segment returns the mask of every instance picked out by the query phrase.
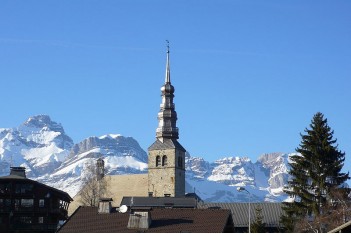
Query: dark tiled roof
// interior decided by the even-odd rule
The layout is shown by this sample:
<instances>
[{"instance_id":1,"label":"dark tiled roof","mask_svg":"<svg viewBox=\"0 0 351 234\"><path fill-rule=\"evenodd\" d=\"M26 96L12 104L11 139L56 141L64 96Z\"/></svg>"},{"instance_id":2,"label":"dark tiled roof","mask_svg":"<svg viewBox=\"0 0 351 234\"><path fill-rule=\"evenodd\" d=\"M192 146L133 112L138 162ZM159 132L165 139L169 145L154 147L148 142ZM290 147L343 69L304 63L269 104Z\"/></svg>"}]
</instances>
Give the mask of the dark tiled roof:
<instances>
[{"instance_id":1,"label":"dark tiled roof","mask_svg":"<svg viewBox=\"0 0 351 234\"><path fill-rule=\"evenodd\" d=\"M28 180L28 178L22 176L16 175L7 175L9 176L4 176L0 177L0 180L9 179L13 179L24 180Z\"/></svg>"},{"instance_id":2,"label":"dark tiled roof","mask_svg":"<svg viewBox=\"0 0 351 234\"><path fill-rule=\"evenodd\" d=\"M234 224L235 227L248 227L248 215L249 203L199 203L199 208L210 208L217 209L215 208L227 209L231 210ZM263 222L269 227L280 227L280 219L283 211L282 208L282 203L251 203L250 206L251 213L250 214L252 222L255 218L255 208L259 205L262 209Z\"/></svg>"},{"instance_id":3,"label":"dark tiled roof","mask_svg":"<svg viewBox=\"0 0 351 234\"><path fill-rule=\"evenodd\" d=\"M224 231L227 223L231 221L231 214L229 210L194 209L184 209L180 208L174 209L164 209L158 208L150 210L152 221L148 230L141 230L129 229L127 228L129 217L129 213L119 213L117 212L109 214L98 214L98 207L79 207L72 215L66 223L60 228L58 232L81 233L89 232L90 233L99 232L108 233L115 232L119 233L136 232L140 231L151 232L175 233L176 232L216 233Z\"/></svg>"},{"instance_id":4,"label":"dark tiled roof","mask_svg":"<svg viewBox=\"0 0 351 234\"><path fill-rule=\"evenodd\" d=\"M186 152L186 151L183 147L177 140L173 139L164 139L164 142L162 142L157 139L156 140L148 149L149 150L156 150L173 149L178 149L183 151Z\"/></svg>"},{"instance_id":5,"label":"dark tiled roof","mask_svg":"<svg viewBox=\"0 0 351 234\"><path fill-rule=\"evenodd\" d=\"M135 207L165 207L186 208L196 208L197 206L197 202L195 198L191 197L123 197L120 206L125 205L129 207L131 206L131 202L133 199L133 203L132 206Z\"/></svg>"}]
</instances>

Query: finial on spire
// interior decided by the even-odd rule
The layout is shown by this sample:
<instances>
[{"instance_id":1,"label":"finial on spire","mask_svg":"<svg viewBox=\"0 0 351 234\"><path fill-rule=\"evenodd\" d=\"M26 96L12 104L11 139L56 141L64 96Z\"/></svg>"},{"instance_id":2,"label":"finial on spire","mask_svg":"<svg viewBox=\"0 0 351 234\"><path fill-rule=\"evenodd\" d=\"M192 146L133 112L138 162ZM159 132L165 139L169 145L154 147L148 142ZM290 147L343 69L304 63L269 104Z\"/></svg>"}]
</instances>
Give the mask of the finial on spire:
<instances>
[{"instance_id":1,"label":"finial on spire","mask_svg":"<svg viewBox=\"0 0 351 234\"><path fill-rule=\"evenodd\" d=\"M166 83L171 83L170 78L170 67L169 62L170 64L169 59L169 42L170 41L166 40L167 46L167 57L166 68L165 83L168 84Z\"/></svg>"},{"instance_id":2,"label":"finial on spire","mask_svg":"<svg viewBox=\"0 0 351 234\"><path fill-rule=\"evenodd\" d=\"M166 40L167 46L167 53L169 53L169 40Z\"/></svg>"}]
</instances>

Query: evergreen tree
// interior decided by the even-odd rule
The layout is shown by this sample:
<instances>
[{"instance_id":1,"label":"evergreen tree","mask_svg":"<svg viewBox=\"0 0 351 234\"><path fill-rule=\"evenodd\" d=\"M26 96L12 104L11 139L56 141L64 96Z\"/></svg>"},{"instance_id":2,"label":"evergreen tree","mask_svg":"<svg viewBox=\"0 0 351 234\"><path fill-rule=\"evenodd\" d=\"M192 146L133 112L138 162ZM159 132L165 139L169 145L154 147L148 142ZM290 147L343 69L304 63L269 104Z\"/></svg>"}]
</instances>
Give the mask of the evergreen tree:
<instances>
[{"instance_id":1,"label":"evergreen tree","mask_svg":"<svg viewBox=\"0 0 351 234\"><path fill-rule=\"evenodd\" d=\"M253 223L252 223L250 228L252 233L262 233L266 231L265 227L265 223L263 223L262 207L261 209L260 205L257 205L255 208L255 219Z\"/></svg>"},{"instance_id":2,"label":"evergreen tree","mask_svg":"<svg viewBox=\"0 0 351 234\"><path fill-rule=\"evenodd\" d=\"M345 158L345 153L338 150L338 146L333 138L334 131L332 131L322 113L318 112L314 116L310 125L310 129L305 129L305 135L301 134L302 140L300 145L296 150L299 154L291 157L290 170L291 180L288 181L288 185L284 190L295 202L285 204L283 208L285 213L281 220L287 231L293 231L294 225L296 221L304 218L308 215L315 217L320 215L322 207L327 204L330 197L331 190L338 187L346 181L349 177L349 173L341 173Z\"/></svg>"}]
</instances>

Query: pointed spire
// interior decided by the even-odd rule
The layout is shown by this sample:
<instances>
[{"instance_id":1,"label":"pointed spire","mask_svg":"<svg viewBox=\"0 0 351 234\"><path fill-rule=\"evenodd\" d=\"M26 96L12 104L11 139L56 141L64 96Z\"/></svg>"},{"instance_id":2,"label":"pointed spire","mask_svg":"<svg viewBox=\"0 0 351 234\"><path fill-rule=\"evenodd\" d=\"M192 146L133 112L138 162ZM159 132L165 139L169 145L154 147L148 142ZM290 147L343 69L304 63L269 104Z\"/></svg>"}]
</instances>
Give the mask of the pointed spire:
<instances>
[{"instance_id":1,"label":"pointed spire","mask_svg":"<svg viewBox=\"0 0 351 234\"><path fill-rule=\"evenodd\" d=\"M170 78L170 66L169 51L170 53L169 48L169 42L170 41L166 40L167 44L167 56L166 69L165 80L165 84L169 83L169 84L171 83Z\"/></svg>"},{"instance_id":2,"label":"pointed spire","mask_svg":"<svg viewBox=\"0 0 351 234\"><path fill-rule=\"evenodd\" d=\"M178 128L176 127L177 115L173 101L174 95L175 90L171 83L170 78L169 54L169 43L167 39L167 58L166 69L165 84L161 88L162 102L160 106L160 110L158 115L159 125L156 131L156 137L163 142L163 138L172 139L178 139Z\"/></svg>"}]
</instances>

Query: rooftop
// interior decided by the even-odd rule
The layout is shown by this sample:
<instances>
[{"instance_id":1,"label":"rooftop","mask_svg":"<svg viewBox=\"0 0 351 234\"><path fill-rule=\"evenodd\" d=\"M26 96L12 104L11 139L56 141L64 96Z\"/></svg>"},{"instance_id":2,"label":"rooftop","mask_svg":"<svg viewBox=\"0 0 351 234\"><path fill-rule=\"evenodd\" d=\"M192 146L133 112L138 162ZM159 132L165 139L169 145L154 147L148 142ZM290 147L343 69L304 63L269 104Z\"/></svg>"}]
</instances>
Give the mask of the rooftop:
<instances>
[{"instance_id":1,"label":"rooftop","mask_svg":"<svg viewBox=\"0 0 351 234\"><path fill-rule=\"evenodd\" d=\"M231 210L233 220L235 227L248 227L248 217L249 203L199 203L199 208L220 209L226 209ZM283 211L282 208L282 203L250 203L250 211L251 219L254 220L255 218L255 210L259 205L262 209L263 222L269 227L280 227L280 219Z\"/></svg>"},{"instance_id":2,"label":"rooftop","mask_svg":"<svg viewBox=\"0 0 351 234\"><path fill-rule=\"evenodd\" d=\"M231 224L232 224L231 212L227 210L195 209L185 209L181 208L173 209L168 209L156 208L150 210L152 222L148 230L141 230L144 232L155 232L170 233L180 232L215 233L227 231L232 231L225 228L232 228ZM98 207L79 207L64 225L60 228L58 232L67 233L65 232L74 233L78 232L81 233L89 232L90 233L105 232L103 233L120 232L126 233L141 231L127 228L130 212L124 213L115 212L108 214L98 214Z\"/></svg>"}]
</instances>

